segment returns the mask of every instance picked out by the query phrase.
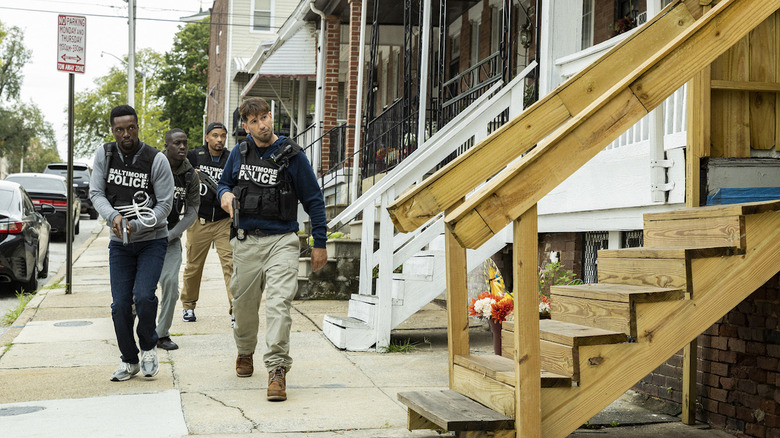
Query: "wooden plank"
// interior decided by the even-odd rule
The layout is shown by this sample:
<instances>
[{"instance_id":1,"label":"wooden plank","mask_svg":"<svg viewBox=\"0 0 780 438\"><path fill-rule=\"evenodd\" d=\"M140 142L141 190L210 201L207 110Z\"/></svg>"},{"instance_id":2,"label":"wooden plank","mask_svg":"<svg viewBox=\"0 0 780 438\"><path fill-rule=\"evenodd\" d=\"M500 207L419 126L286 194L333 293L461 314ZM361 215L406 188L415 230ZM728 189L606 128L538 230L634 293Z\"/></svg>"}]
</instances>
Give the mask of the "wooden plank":
<instances>
[{"instance_id":1,"label":"wooden plank","mask_svg":"<svg viewBox=\"0 0 780 438\"><path fill-rule=\"evenodd\" d=\"M645 221L643 234L645 245L653 247L673 246L678 247L729 247L741 249L745 249L743 216L725 216L719 217L692 219L683 219L663 221Z\"/></svg>"},{"instance_id":2,"label":"wooden plank","mask_svg":"<svg viewBox=\"0 0 780 438\"><path fill-rule=\"evenodd\" d=\"M686 300L642 305L637 311L641 333L637 343L610 345L585 346L580 349L581 380L589 382L573 391L545 391L543 397L543 430L546 436L565 436L582 424L708 328L772 277L780 270L780 214L771 213L746 217L747 251L742 256L697 259L692 262L694 284L696 293L691 300ZM590 360L601 361L599 366L587 366Z\"/></svg>"},{"instance_id":3,"label":"wooden plank","mask_svg":"<svg viewBox=\"0 0 780 438\"><path fill-rule=\"evenodd\" d=\"M715 90L749 91L775 93L780 92L780 84L775 82L749 81L714 80L711 83L711 88Z\"/></svg>"},{"instance_id":4,"label":"wooden plank","mask_svg":"<svg viewBox=\"0 0 780 438\"><path fill-rule=\"evenodd\" d=\"M730 247L699 247L695 248L673 247L637 247L635 248L625 248L613 250L598 250L598 257L619 258L648 259L687 259L711 257L719 257L723 256L734 255L735 251Z\"/></svg>"},{"instance_id":5,"label":"wooden plank","mask_svg":"<svg viewBox=\"0 0 780 438\"><path fill-rule=\"evenodd\" d=\"M416 412L413 409L409 408L407 410L407 429L411 431L413 430L426 429L436 429L440 428L440 426L428 420L422 415Z\"/></svg>"},{"instance_id":6,"label":"wooden plank","mask_svg":"<svg viewBox=\"0 0 780 438\"><path fill-rule=\"evenodd\" d=\"M691 342L684 347L683 358L683 396L682 419L682 424L694 425L696 421L696 392L697 356L697 340L695 337Z\"/></svg>"},{"instance_id":7,"label":"wooden plank","mask_svg":"<svg viewBox=\"0 0 780 438\"><path fill-rule=\"evenodd\" d=\"M686 208L664 212L656 213L648 213L644 214L644 221L661 220L681 219L704 218L726 216L745 215L756 214L771 211L780 211L780 200L771 200L748 203L725 205L715 205L696 208Z\"/></svg>"},{"instance_id":8,"label":"wooden plank","mask_svg":"<svg viewBox=\"0 0 780 438\"><path fill-rule=\"evenodd\" d=\"M498 430L514 428L514 421L510 418L484 406L467 397L452 390L444 390L442 391L418 391L398 393L398 400L413 412L442 429L449 431L478 430Z\"/></svg>"},{"instance_id":9,"label":"wooden plank","mask_svg":"<svg viewBox=\"0 0 780 438\"><path fill-rule=\"evenodd\" d=\"M514 386L498 381L476 371L457 365L453 369L454 376L452 389L464 395L481 403L487 407L505 415L514 419L515 411L515 395Z\"/></svg>"},{"instance_id":10,"label":"wooden plank","mask_svg":"<svg viewBox=\"0 0 780 438\"><path fill-rule=\"evenodd\" d=\"M749 81L765 82L774 80L776 76L777 53L775 16L771 16L756 27L749 35ZM752 149L766 150L771 149L775 146L775 103L776 97L774 92L768 92L754 91L749 94L749 111L750 145ZM774 83L776 87L780 88L780 84Z\"/></svg>"},{"instance_id":11,"label":"wooden plank","mask_svg":"<svg viewBox=\"0 0 780 438\"><path fill-rule=\"evenodd\" d=\"M701 12L688 0L683 8L677 4L671 5L595 62L571 78L550 94L542 98L528 109L451 163L418 185L409 189L390 206L390 212L396 227L403 232L410 232L423 224L431 217L446 209L521 154L540 141L572 116L595 101L598 97L608 92L617 81L645 63L647 55L660 50L692 24ZM567 96L566 103L561 96Z\"/></svg>"},{"instance_id":12,"label":"wooden plank","mask_svg":"<svg viewBox=\"0 0 780 438\"><path fill-rule=\"evenodd\" d=\"M447 318L449 378L450 388L454 388L454 358L458 355L468 355L469 349L469 339L467 267L466 250L459 245L450 231L445 228L446 286L446 295L448 304L447 311Z\"/></svg>"},{"instance_id":13,"label":"wooden plank","mask_svg":"<svg viewBox=\"0 0 780 438\"><path fill-rule=\"evenodd\" d=\"M677 288L664 288L648 286L605 284L595 283L597 284L590 284L566 286L555 286L551 287L551 293L557 295L593 299L626 303L633 302L655 302L661 300L675 300L682 299L683 295L683 291Z\"/></svg>"},{"instance_id":14,"label":"wooden plank","mask_svg":"<svg viewBox=\"0 0 780 438\"><path fill-rule=\"evenodd\" d=\"M541 414L540 397L542 384L540 374L541 364L539 333L538 286L538 227L537 208L534 204L513 223L513 248L514 320L519 322L515 327L514 345L515 357L514 361L516 408L516 420L515 429L518 437L541 438Z\"/></svg>"},{"instance_id":15,"label":"wooden plank","mask_svg":"<svg viewBox=\"0 0 780 438\"><path fill-rule=\"evenodd\" d=\"M686 201L689 207L699 205L701 196L701 170L700 166L701 158L710 156L711 152L711 66L706 66L690 80L686 92L686 103L687 129L686 136L687 140L686 159Z\"/></svg>"},{"instance_id":16,"label":"wooden plank","mask_svg":"<svg viewBox=\"0 0 780 438\"><path fill-rule=\"evenodd\" d=\"M598 344L627 342L626 335L623 333L570 323L550 319L540 320L540 327L541 339L547 341L574 347ZM544 367L543 368L554 372L554 370Z\"/></svg>"},{"instance_id":17,"label":"wooden plank","mask_svg":"<svg viewBox=\"0 0 780 438\"><path fill-rule=\"evenodd\" d=\"M543 340L540 341L541 355L541 366L551 372L569 377L575 382L579 382L579 369L577 362L577 357L578 349L574 348L570 346Z\"/></svg>"},{"instance_id":18,"label":"wooden plank","mask_svg":"<svg viewBox=\"0 0 780 438\"><path fill-rule=\"evenodd\" d=\"M610 258L599 253L598 264L598 284L632 285L641 286L652 286L662 288L671 288L685 291L689 289L688 264L686 258L676 259ZM659 300L664 300L665 296Z\"/></svg>"},{"instance_id":19,"label":"wooden plank","mask_svg":"<svg viewBox=\"0 0 780 438\"><path fill-rule=\"evenodd\" d=\"M492 355L466 355L455 357L455 365L475 372L488 378L499 381L514 387L516 382L514 371L514 361L502 356ZM545 370L541 370L540 375L543 387L570 386L571 382L569 378ZM463 394L469 396L471 394Z\"/></svg>"},{"instance_id":20,"label":"wooden plank","mask_svg":"<svg viewBox=\"0 0 780 438\"><path fill-rule=\"evenodd\" d=\"M745 157L750 156L749 151L750 131L749 126L749 93L744 91L722 90L712 90L712 132L711 136L713 157ZM713 80L721 79L735 81L747 81L749 76L749 40L746 36L712 63L712 76Z\"/></svg>"},{"instance_id":21,"label":"wooden plank","mask_svg":"<svg viewBox=\"0 0 780 438\"><path fill-rule=\"evenodd\" d=\"M551 297L551 312L552 318L561 321L582 325L586 325L623 333L636 338L636 329L632 322L632 311L629 303L599 300L560 295L553 293Z\"/></svg>"}]
</instances>

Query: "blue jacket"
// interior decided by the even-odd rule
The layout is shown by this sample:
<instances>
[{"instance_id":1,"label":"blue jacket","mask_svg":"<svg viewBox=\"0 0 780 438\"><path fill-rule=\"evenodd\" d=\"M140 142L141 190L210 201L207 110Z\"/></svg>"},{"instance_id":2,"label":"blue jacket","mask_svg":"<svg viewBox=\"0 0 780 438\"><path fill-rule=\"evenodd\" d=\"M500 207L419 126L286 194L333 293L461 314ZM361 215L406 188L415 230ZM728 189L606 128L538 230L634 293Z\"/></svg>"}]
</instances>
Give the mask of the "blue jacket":
<instances>
[{"instance_id":1,"label":"blue jacket","mask_svg":"<svg viewBox=\"0 0 780 438\"><path fill-rule=\"evenodd\" d=\"M286 170L286 177L291 181L297 197L310 219L315 248L325 248L326 236L326 217L324 205L324 199L314 172L305 154L301 152L291 159ZM239 228L247 230L259 230L267 234L280 234L299 231L299 225L297 221L285 221L262 219L250 216L239 215ZM231 151L218 184L217 196L220 200L224 193L232 190L237 184L241 161L240 148L235 146ZM286 137L281 136L265 150L261 158L269 158L280 146ZM248 153L261 154L250 135L246 140L248 144Z\"/></svg>"}]
</instances>

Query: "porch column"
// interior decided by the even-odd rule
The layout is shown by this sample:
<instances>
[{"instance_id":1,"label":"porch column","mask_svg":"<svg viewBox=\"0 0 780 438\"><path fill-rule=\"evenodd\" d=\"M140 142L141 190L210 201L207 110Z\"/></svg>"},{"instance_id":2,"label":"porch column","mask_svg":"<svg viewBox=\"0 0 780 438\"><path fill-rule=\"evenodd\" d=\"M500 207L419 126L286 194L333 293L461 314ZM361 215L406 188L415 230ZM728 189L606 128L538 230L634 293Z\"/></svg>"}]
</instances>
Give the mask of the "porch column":
<instances>
[{"instance_id":1,"label":"porch column","mask_svg":"<svg viewBox=\"0 0 780 438\"><path fill-rule=\"evenodd\" d=\"M340 36L340 19L336 16L327 16L325 22L325 66L323 106L323 129L321 166L320 173L323 174L330 168L330 147L329 136L325 134L337 125L338 106L339 64Z\"/></svg>"},{"instance_id":2,"label":"porch column","mask_svg":"<svg viewBox=\"0 0 780 438\"><path fill-rule=\"evenodd\" d=\"M359 63L360 59L361 21L362 0L349 0L350 16L349 28L348 57L348 68L346 88L346 112L347 116L346 145L345 158L352 156L352 151L359 148L359 144L355 137L355 129L354 127L359 119L356 112L360 95L361 84L358 81L359 71L361 67Z\"/></svg>"},{"instance_id":3,"label":"porch column","mask_svg":"<svg viewBox=\"0 0 780 438\"><path fill-rule=\"evenodd\" d=\"M297 119L298 130L297 134L299 134L308 128L306 124L307 114L307 108L306 104L307 100L308 77L300 77L298 80L298 101L297 105L298 121ZM304 147L309 145L300 145Z\"/></svg>"}]
</instances>

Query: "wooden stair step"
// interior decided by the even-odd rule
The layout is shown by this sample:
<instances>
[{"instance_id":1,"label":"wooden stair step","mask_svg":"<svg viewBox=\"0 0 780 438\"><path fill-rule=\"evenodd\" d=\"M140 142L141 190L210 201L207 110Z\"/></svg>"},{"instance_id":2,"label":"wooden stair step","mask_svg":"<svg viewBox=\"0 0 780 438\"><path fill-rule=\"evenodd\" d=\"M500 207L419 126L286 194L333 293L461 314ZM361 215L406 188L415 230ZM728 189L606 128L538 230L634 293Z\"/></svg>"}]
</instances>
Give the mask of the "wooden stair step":
<instances>
[{"instance_id":1,"label":"wooden stair step","mask_svg":"<svg viewBox=\"0 0 780 438\"><path fill-rule=\"evenodd\" d=\"M494 355L456 355L454 361L456 365L475 372L486 377L514 387L516 383L514 365L514 360L502 356ZM550 387L571 386L571 378L542 369L541 372L541 387Z\"/></svg>"},{"instance_id":2,"label":"wooden stair step","mask_svg":"<svg viewBox=\"0 0 780 438\"><path fill-rule=\"evenodd\" d=\"M637 334L636 317L636 303L682 300L686 292L680 288L664 288L649 286L598 283L572 286L551 286L551 319L625 333L629 336L636 338Z\"/></svg>"},{"instance_id":3,"label":"wooden stair step","mask_svg":"<svg viewBox=\"0 0 780 438\"><path fill-rule=\"evenodd\" d=\"M579 382L579 346L623 343L629 340L625 333L586 326L557 320L544 319L539 321L541 366L551 372L570 377L574 382ZM509 358L514 358L514 324L510 321L503 323L502 340L502 355Z\"/></svg>"},{"instance_id":4,"label":"wooden stair step","mask_svg":"<svg viewBox=\"0 0 780 438\"><path fill-rule=\"evenodd\" d=\"M448 431L473 431L477 430L490 431L509 430L514 437L514 420L487 407L453 390L433 390L429 391L415 391L398 393L398 400L408 408L407 428L411 430L422 429L442 429Z\"/></svg>"},{"instance_id":5,"label":"wooden stair step","mask_svg":"<svg viewBox=\"0 0 780 438\"><path fill-rule=\"evenodd\" d=\"M644 229L643 234L645 247L686 247L690 248L727 246L743 251L746 246L744 216L748 215L780 210L780 201L773 200L750 203L687 208L668 212L656 213L649 213L644 215Z\"/></svg>"}]
</instances>

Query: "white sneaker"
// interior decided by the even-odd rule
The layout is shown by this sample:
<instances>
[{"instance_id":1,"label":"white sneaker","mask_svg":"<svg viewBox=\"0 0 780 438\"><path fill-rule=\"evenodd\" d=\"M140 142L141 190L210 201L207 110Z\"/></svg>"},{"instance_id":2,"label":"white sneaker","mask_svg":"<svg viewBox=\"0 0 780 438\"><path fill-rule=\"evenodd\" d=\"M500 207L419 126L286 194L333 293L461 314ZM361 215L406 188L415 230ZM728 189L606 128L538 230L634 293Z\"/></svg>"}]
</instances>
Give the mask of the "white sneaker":
<instances>
[{"instance_id":1,"label":"white sneaker","mask_svg":"<svg viewBox=\"0 0 780 438\"><path fill-rule=\"evenodd\" d=\"M156 347L154 347L150 350L142 351L140 367L143 375L146 377L153 377L158 373L159 369L159 365Z\"/></svg>"},{"instance_id":2,"label":"white sneaker","mask_svg":"<svg viewBox=\"0 0 780 438\"><path fill-rule=\"evenodd\" d=\"M183 321L188 322L194 322L196 321L196 317L193 309L183 309Z\"/></svg>"},{"instance_id":3,"label":"white sneaker","mask_svg":"<svg viewBox=\"0 0 780 438\"><path fill-rule=\"evenodd\" d=\"M110 381L124 381L128 380L138 373L140 369L140 364L133 364L125 362L121 362L118 368L111 377Z\"/></svg>"}]
</instances>

